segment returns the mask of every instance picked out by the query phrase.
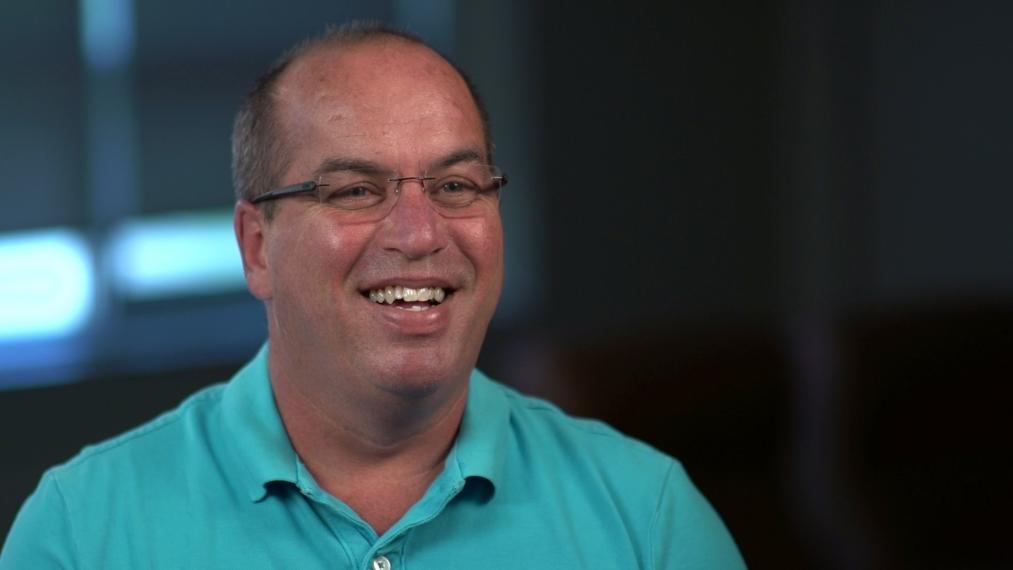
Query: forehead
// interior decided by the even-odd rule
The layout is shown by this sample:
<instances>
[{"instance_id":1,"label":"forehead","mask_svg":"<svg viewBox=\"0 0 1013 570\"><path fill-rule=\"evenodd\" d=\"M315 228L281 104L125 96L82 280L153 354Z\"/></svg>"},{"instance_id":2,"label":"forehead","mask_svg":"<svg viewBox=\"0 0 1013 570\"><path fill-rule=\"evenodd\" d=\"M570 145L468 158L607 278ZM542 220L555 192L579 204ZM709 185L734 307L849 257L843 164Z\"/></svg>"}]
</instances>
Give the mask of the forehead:
<instances>
[{"instance_id":1,"label":"forehead","mask_svg":"<svg viewBox=\"0 0 1013 570\"><path fill-rule=\"evenodd\" d=\"M291 145L296 150L308 143L348 143L364 153L373 155L395 149L400 153L422 152L426 146L456 144L467 142L482 145L483 134L480 116L463 79L446 61L426 47L399 40L380 40L352 46L317 48L297 59L280 79L276 93L277 110Z\"/></svg>"}]
</instances>

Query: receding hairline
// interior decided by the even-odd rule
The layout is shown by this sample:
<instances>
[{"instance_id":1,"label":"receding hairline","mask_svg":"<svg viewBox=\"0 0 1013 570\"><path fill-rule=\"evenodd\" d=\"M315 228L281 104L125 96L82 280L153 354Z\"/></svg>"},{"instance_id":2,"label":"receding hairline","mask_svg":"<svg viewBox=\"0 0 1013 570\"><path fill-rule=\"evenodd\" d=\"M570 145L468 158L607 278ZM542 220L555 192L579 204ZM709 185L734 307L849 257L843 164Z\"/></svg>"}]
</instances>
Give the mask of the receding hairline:
<instances>
[{"instance_id":1,"label":"receding hairline","mask_svg":"<svg viewBox=\"0 0 1013 570\"><path fill-rule=\"evenodd\" d=\"M287 66L276 78L268 96L271 100L271 112L277 134L285 143L286 147L290 149L288 122L282 119L291 108L285 108L294 103L298 108L300 98L306 96L304 81L313 81L323 67L333 65L337 68L353 66L352 58L374 55L369 50L393 46L397 53L390 57L416 56L420 55L426 58L424 65L435 64L441 68L435 73L444 75L456 82L457 93L465 95L470 103L470 111L479 122L482 132L486 160L491 161L491 145L488 134L488 127L481 107L468 80L460 70L444 56L420 40L398 35L379 35L353 40L322 41L309 44L289 61ZM281 91L288 91L300 94L291 99L281 96Z\"/></svg>"},{"instance_id":2,"label":"receding hairline","mask_svg":"<svg viewBox=\"0 0 1013 570\"><path fill-rule=\"evenodd\" d=\"M400 45L426 53L434 61L444 65L449 76L454 76L462 83L480 122L486 159L492 163L493 145L488 112L474 84L465 72L447 57L421 39L408 32L376 23L362 22L327 28L322 34L304 40L285 51L257 81L241 107L233 128L233 176L237 197L248 199L269 190L278 180L290 162L288 130L281 117L285 103L279 92L279 87L289 83L291 72L305 61L320 55L338 57L369 46ZM270 203L264 210L270 215ZM267 142L273 137L275 143Z\"/></svg>"},{"instance_id":3,"label":"receding hairline","mask_svg":"<svg viewBox=\"0 0 1013 570\"><path fill-rule=\"evenodd\" d=\"M473 87L463 72L444 56L420 40L396 35L390 36L371 36L356 40L347 40L341 39L333 41L322 40L308 44L288 61L285 66L274 79L269 91L274 112L279 111L279 87L292 88L292 75L296 73L316 73L320 67L345 60L345 66L349 63L349 59L365 53L372 48L382 48L386 46L403 46L407 51L425 55L429 61L442 67L441 72L457 81L470 100L485 129L485 117Z\"/></svg>"},{"instance_id":4,"label":"receding hairline","mask_svg":"<svg viewBox=\"0 0 1013 570\"><path fill-rule=\"evenodd\" d=\"M373 46L400 45L429 55L433 61L441 63L450 74L461 82L480 120L487 152L491 161L492 145L488 114L474 84L466 73L446 56L418 37L404 30L374 22L354 22L339 26L330 26L320 35L306 39L287 50L274 66L277 72L269 83L266 95L270 101L270 112L276 120L279 109L278 88L283 84L294 69L314 57L330 57L337 58L351 56L357 51Z\"/></svg>"}]
</instances>

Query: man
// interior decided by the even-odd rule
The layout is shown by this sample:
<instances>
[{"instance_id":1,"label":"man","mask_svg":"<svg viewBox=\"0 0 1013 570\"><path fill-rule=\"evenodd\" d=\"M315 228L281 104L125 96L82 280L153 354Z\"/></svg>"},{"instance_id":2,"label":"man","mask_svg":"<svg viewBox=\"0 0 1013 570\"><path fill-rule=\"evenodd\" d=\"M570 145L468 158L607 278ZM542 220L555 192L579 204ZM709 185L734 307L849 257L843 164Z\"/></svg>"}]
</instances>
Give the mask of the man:
<instances>
[{"instance_id":1,"label":"man","mask_svg":"<svg viewBox=\"0 0 1013 570\"><path fill-rule=\"evenodd\" d=\"M295 48L259 82L238 115L234 135L234 172L239 199L233 219L249 288L266 306L269 342L227 385L208 388L153 422L83 452L66 464L49 470L18 516L0 559L2 568L421 568L738 568L744 566L726 529L676 461L601 424L568 418L551 406L495 384L473 368L501 291L503 258L498 196L506 177L492 165L488 125L469 84L453 66L416 39L378 27L356 26L337 29Z\"/></svg>"}]
</instances>

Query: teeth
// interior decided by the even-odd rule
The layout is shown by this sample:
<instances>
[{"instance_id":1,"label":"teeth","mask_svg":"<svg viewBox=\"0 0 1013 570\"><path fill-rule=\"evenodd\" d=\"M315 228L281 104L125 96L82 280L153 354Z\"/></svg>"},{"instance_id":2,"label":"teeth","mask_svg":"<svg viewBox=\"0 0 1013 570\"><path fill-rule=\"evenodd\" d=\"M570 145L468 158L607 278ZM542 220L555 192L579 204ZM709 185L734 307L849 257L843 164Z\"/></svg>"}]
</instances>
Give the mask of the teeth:
<instances>
[{"instance_id":1,"label":"teeth","mask_svg":"<svg viewBox=\"0 0 1013 570\"><path fill-rule=\"evenodd\" d=\"M397 286L389 286L379 289L374 289L369 291L369 299L379 304L393 304L395 300L402 300L406 302L426 302L433 301L438 304L443 302L446 297L446 293L444 289L440 287L424 287L416 289L399 285ZM420 306L410 307L415 310L421 310L425 307Z\"/></svg>"}]
</instances>

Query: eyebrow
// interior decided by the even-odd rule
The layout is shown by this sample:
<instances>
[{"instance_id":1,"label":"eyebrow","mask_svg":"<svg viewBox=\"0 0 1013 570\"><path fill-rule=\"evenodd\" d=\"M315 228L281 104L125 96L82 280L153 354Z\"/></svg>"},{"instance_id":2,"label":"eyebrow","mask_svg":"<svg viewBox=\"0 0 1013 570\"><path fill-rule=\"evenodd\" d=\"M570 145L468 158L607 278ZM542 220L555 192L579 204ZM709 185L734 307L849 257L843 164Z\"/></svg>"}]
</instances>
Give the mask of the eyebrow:
<instances>
[{"instance_id":1,"label":"eyebrow","mask_svg":"<svg viewBox=\"0 0 1013 570\"><path fill-rule=\"evenodd\" d=\"M438 160L433 163L433 167L438 168L446 168L464 162L481 162L484 158L484 154L475 149L463 149L452 153L443 158Z\"/></svg>"},{"instance_id":2,"label":"eyebrow","mask_svg":"<svg viewBox=\"0 0 1013 570\"><path fill-rule=\"evenodd\" d=\"M324 160L313 175L317 177L323 174L334 172L349 171L372 175L388 172L390 171L378 163L369 160L340 157L332 157Z\"/></svg>"},{"instance_id":3,"label":"eyebrow","mask_svg":"<svg viewBox=\"0 0 1013 570\"><path fill-rule=\"evenodd\" d=\"M318 177L323 174L347 171L368 175L389 174L392 170L374 161L363 159L344 157L331 157L324 160L314 173L314 177ZM469 148L455 151L433 162L428 170L446 168L464 162L482 162L484 155L480 150Z\"/></svg>"}]
</instances>

